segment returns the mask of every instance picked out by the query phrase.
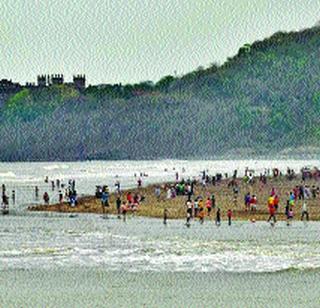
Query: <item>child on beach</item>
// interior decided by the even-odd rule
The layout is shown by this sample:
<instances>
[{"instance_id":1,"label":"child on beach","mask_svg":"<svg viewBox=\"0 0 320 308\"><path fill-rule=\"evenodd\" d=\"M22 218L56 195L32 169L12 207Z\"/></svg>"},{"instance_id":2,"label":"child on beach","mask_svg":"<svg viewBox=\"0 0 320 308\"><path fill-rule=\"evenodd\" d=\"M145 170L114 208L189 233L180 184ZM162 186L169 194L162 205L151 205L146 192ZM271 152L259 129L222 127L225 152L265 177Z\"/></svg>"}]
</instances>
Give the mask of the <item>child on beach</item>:
<instances>
[{"instance_id":1,"label":"child on beach","mask_svg":"<svg viewBox=\"0 0 320 308\"><path fill-rule=\"evenodd\" d=\"M189 227L190 227L191 216L190 213L187 213L186 226Z\"/></svg>"},{"instance_id":2,"label":"child on beach","mask_svg":"<svg viewBox=\"0 0 320 308\"><path fill-rule=\"evenodd\" d=\"M294 214L293 211L292 207L291 206L288 212L287 221L287 226L290 226L293 219Z\"/></svg>"},{"instance_id":3,"label":"child on beach","mask_svg":"<svg viewBox=\"0 0 320 308\"><path fill-rule=\"evenodd\" d=\"M256 213L257 205L257 200L256 195L253 195L250 200L250 208L251 212L252 212Z\"/></svg>"}]
</instances>

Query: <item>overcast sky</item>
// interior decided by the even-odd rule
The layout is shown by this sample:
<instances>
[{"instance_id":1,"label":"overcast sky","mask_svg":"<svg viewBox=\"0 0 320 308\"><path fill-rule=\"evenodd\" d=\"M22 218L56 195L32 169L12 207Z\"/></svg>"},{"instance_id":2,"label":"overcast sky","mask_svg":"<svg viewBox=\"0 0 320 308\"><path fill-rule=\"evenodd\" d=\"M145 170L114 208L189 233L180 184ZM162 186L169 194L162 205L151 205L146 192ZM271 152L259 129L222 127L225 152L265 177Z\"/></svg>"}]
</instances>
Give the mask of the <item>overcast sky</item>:
<instances>
[{"instance_id":1,"label":"overcast sky","mask_svg":"<svg viewBox=\"0 0 320 308\"><path fill-rule=\"evenodd\" d=\"M285 31L297 30L313 26L320 18L320 0L162 0L54 0L9 0L0 2L0 78L11 78L18 82L35 81L38 73L64 73L67 81L71 79L73 73L85 73L90 84L107 83L127 83L149 80L156 81L166 74L173 74L175 70L180 75L195 69L199 66L207 66L213 62L223 63L228 56L236 54L240 46L267 37L280 30Z\"/></svg>"}]
</instances>

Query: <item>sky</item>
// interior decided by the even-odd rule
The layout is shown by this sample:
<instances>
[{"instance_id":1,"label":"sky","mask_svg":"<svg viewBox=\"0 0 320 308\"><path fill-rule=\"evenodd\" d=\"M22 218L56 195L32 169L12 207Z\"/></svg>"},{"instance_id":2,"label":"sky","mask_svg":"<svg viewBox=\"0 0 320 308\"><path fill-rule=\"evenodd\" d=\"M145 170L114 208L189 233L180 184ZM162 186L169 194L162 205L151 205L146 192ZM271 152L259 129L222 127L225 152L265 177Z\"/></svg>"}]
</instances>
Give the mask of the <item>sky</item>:
<instances>
[{"instance_id":1,"label":"sky","mask_svg":"<svg viewBox=\"0 0 320 308\"><path fill-rule=\"evenodd\" d=\"M313 26L320 21L320 0L162 0L5 0L0 0L0 78L8 78L18 82L35 81L38 74L64 73L66 81L71 81L73 74L81 73L86 75L89 84L114 83L132 83L150 80L155 82L165 75L181 75L189 72L200 66L207 67L213 62L221 64L229 57L235 55L242 45L266 38L278 31L288 31L304 29Z\"/></svg>"}]
</instances>

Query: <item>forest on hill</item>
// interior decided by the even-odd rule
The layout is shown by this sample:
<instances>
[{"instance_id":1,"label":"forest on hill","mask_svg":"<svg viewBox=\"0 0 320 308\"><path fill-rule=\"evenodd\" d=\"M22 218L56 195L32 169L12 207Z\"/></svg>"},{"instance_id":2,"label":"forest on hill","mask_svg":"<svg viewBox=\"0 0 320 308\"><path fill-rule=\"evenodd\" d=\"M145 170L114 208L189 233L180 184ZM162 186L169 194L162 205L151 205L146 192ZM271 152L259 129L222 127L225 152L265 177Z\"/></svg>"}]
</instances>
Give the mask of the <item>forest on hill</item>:
<instances>
[{"instance_id":1,"label":"forest on hill","mask_svg":"<svg viewBox=\"0 0 320 308\"><path fill-rule=\"evenodd\" d=\"M147 82L131 85L109 85L89 86L83 93L66 85L56 86L40 89L24 89L8 98L0 104L0 161L35 161L105 159L151 159L164 158L191 159L277 157L282 155L289 156L320 153L320 27L315 27L298 32L283 33L279 32L264 40L244 45L234 57L230 58L221 66L213 65L206 69L202 68L180 77L166 76L156 83Z\"/></svg>"}]
</instances>

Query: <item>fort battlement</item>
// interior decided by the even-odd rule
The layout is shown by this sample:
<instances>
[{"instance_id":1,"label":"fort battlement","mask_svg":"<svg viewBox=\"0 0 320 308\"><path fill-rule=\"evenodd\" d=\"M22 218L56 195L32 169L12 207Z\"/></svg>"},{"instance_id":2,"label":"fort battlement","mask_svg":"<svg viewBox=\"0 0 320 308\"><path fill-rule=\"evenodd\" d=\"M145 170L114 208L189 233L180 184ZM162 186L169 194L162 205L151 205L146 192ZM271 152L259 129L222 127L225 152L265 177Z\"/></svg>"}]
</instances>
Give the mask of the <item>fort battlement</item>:
<instances>
[{"instance_id":1,"label":"fort battlement","mask_svg":"<svg viewBox=\"0 0 320 308\"><path fill-rule=\"evenodd\" d=\"M8 79L4 79L0 80L0 93L10 94L18 92L24 88L41 88L48 87L56 85L61 85L65 84L65 85L74 87L80 91L86 89L86 75L82 74L73 75L73 82L69 83L65 83L63 74L53 74L49 75L41 74L37 76L37 83L31 82L26 82L24 86L19 83L15 83Z\"/></svg>"}]
</instances>

